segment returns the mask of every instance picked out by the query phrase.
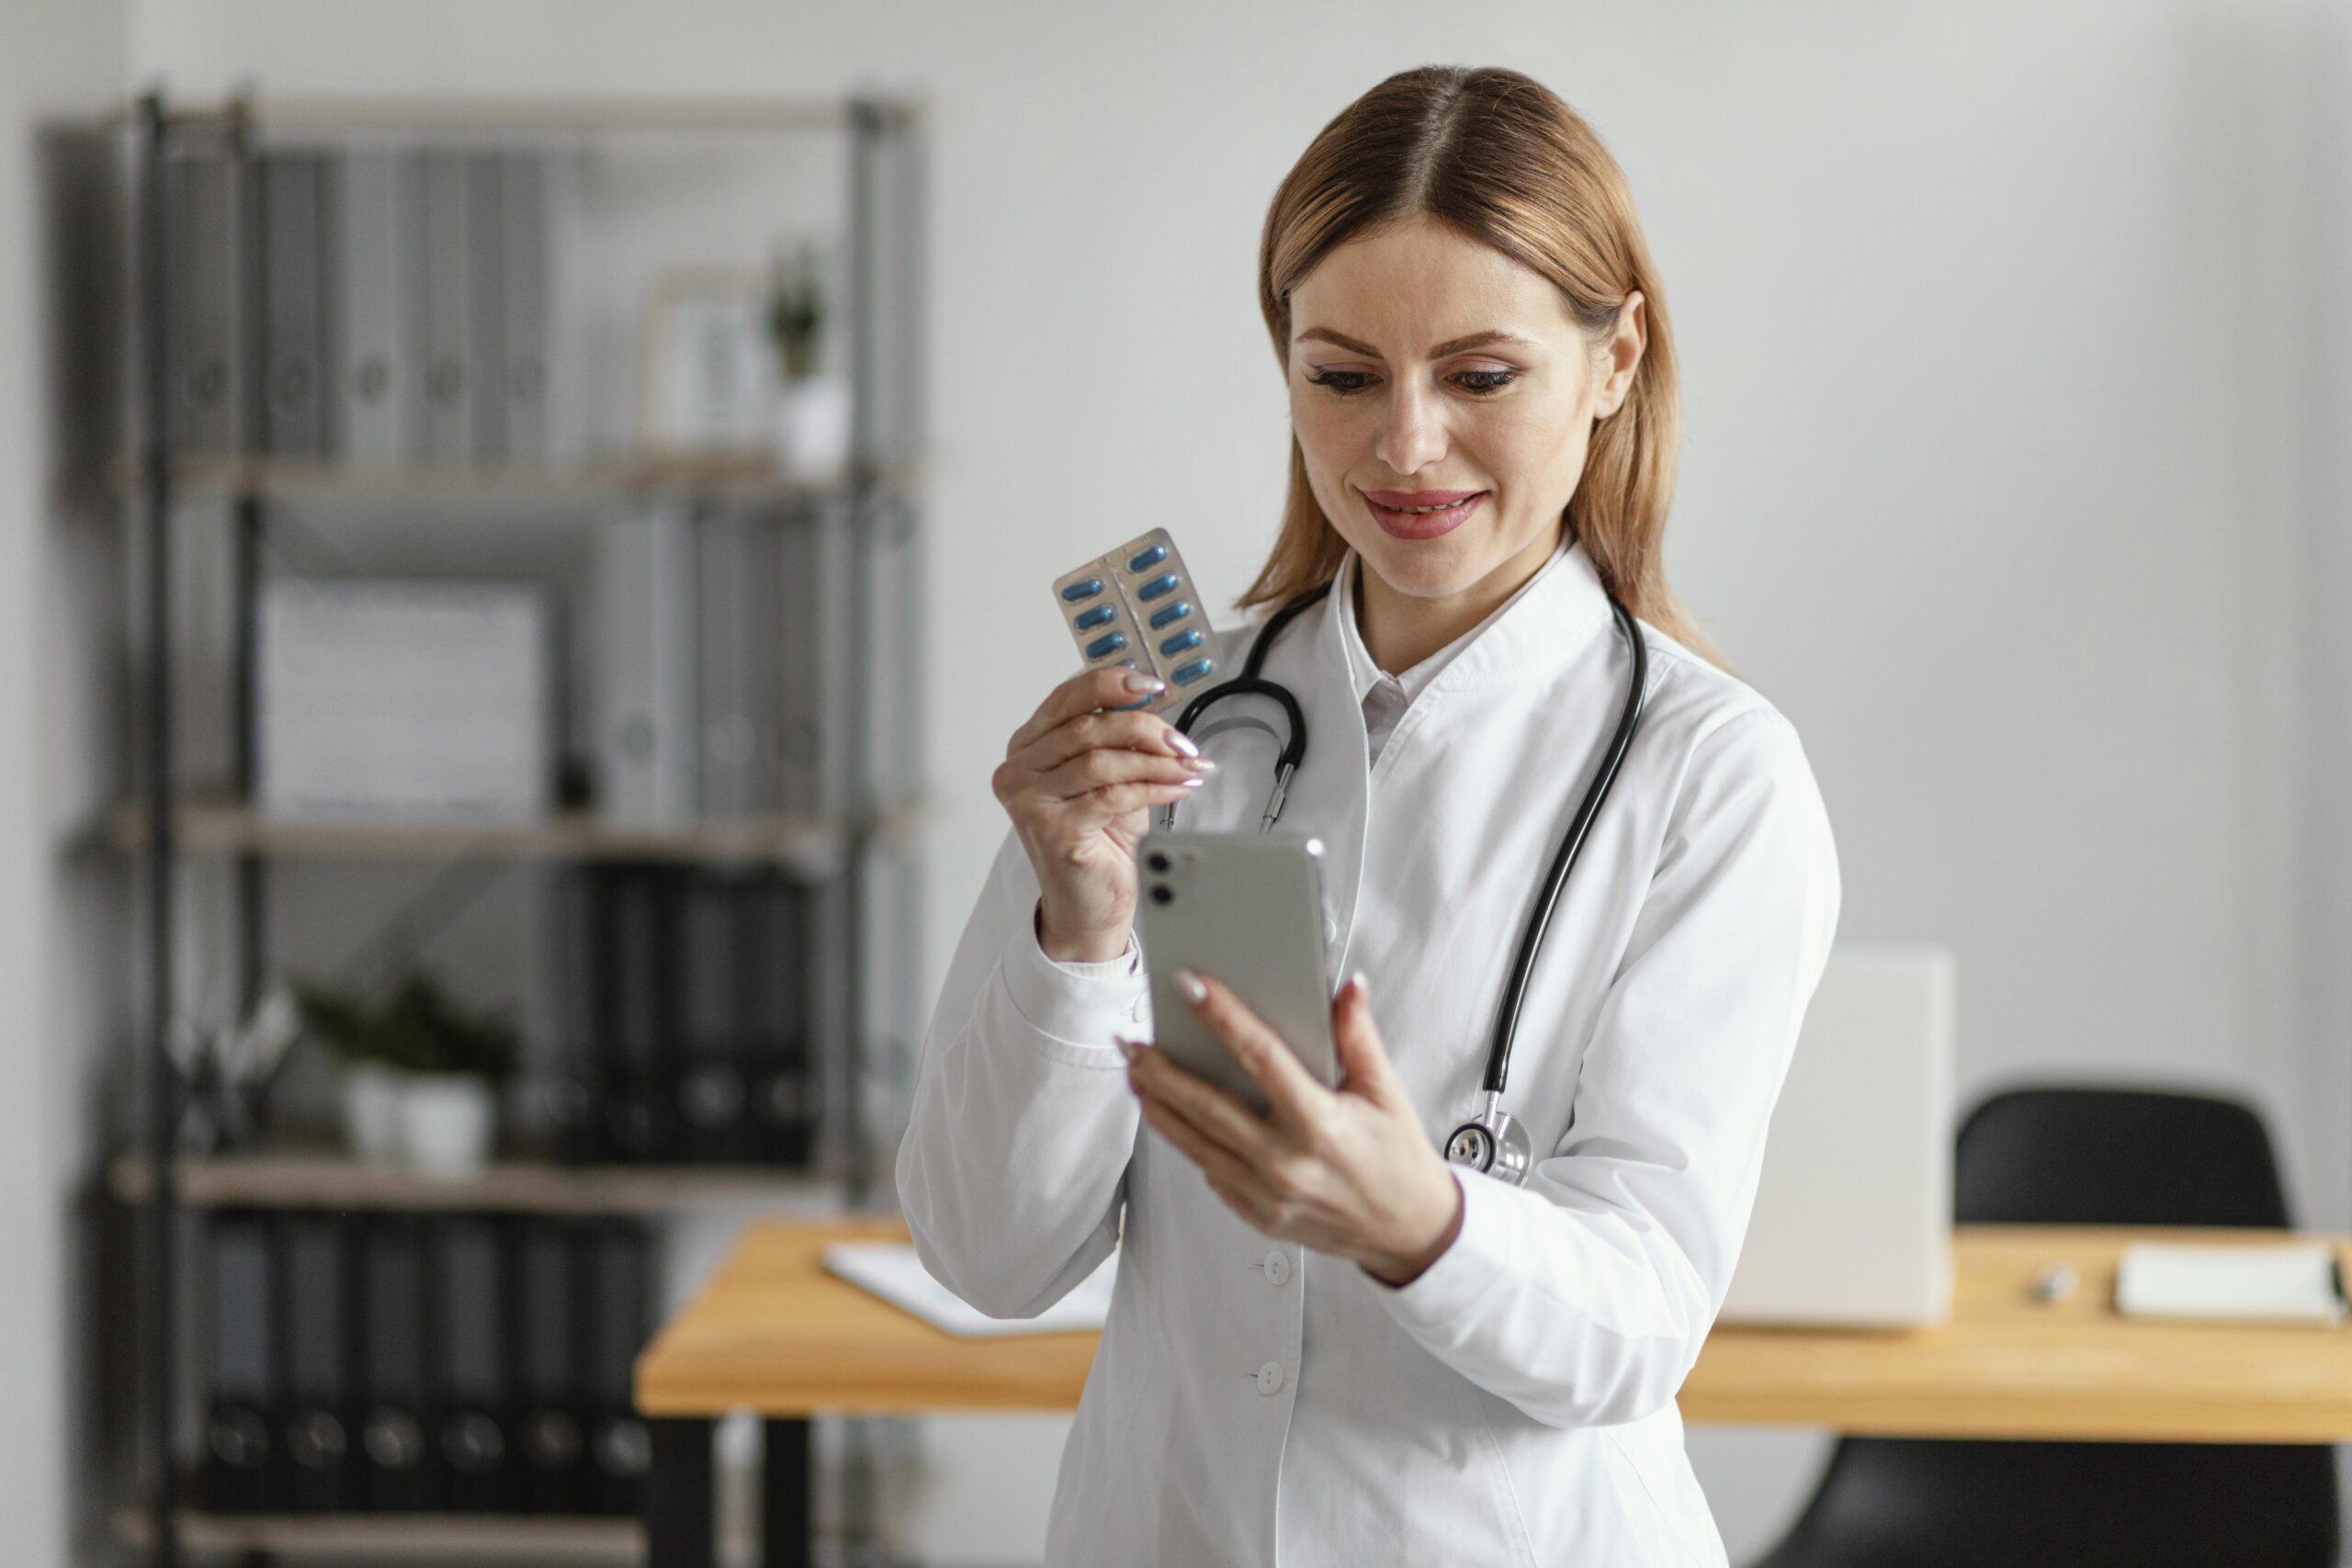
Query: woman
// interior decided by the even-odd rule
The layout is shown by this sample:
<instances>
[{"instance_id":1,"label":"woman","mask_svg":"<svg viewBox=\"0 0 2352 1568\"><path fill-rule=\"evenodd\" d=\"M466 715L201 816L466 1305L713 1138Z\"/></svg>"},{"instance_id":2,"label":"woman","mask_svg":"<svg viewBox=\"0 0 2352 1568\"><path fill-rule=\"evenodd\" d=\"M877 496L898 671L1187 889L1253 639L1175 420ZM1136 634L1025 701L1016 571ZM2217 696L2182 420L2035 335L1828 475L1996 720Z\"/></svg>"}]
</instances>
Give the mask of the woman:
<instances>
[{"instance_id":1,"label":"woman","mask_svg":"<svg viewBox=\"0 0 2352 1568\"><path fill-rule=\"evenodd\" d=\"M1250 830L1265 804L1272 746L1253 725L1204 725L1198 742L1142 710L1130 671L1100 669L1062 682L1012 736L993 783L1012 825L956 950L925 1042L897 1181L918 1251L934 1276L986 1313L1034 1315L1120 1248L1114 1305L1060 1469L1046 1548L1051 1564L1723 1563L1724 1551L1686 1458L1675 1397L1725 1292L1751 1204L1767 1125L1839 909L1837 855L1815 782L1791 724L1715 660L1668 593L1659 552L1677 457L1677 387L1665 309L1622 175L1588 127L1552 93L1515 72L1425 68L1390 77L1327 125L1276 193L1261 245L1261 304L1290 389L1291 491L1272 555L1242 604L1274 606L1332 584L1272 642L1263 671L1298 695L1313 739L1276 829L1322 839L1343 1082L1327 1089L1212 976L1185 979L1186 995L1273 1101L1268 1117L1125 1038L1149 1036L1145 976L1131 937L1134 846L1169 801L1185 829ZM1550 923L1525 994L1508 1096L1534 1148L1525 1186L1446 1165L1436 1145L1477 1110L1489 1028L1542 874L1616 727L1633 656L1607 605L1611 591L1638 617L1649 650L1645 716ZM1219 666L1237 669L1254 626L1219 635Z\"/></svg>"}]
</instances>

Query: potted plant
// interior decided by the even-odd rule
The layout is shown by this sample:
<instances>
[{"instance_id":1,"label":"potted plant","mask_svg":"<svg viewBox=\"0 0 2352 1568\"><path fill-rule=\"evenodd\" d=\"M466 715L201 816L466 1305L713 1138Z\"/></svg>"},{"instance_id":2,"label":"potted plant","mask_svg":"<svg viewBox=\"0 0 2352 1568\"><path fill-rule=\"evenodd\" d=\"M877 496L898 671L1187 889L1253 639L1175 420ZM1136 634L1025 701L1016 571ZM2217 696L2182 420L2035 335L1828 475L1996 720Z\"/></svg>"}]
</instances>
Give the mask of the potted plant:
<instances>
[{"instance_id":1,"label":"potted plant","mask_svg":"<svg viewBox=\"0 0 2352 1568\"><path fill-rule=\"evenodd\" d=\"M296 987L306 1021L343 1062L345 1130L360 1159L396 1162L439 1174L466 1174L487 1164L495 1143L499 1092L517 1064L520 1036L510 1021L500 1015L469 1013L457 1007L428 976L417 971L383 997L370 998L312 985Z\"/></svg>"},{"instance_id":2,"label":"potted plant","mask_svg":"<svg viewBox=\"0 0 2352 1568\"><path fill-rule=\"evenodd\" d=\"M777 434L779 468L788 479L824 484L839 478L849 457L852 415L850 389L842 378L827 373L822 363L829 303L824 263L817 245L804 241L790 256L777 258L769 300L768 327L778 355L780 373Z\"/></svg>"}]
</instances>

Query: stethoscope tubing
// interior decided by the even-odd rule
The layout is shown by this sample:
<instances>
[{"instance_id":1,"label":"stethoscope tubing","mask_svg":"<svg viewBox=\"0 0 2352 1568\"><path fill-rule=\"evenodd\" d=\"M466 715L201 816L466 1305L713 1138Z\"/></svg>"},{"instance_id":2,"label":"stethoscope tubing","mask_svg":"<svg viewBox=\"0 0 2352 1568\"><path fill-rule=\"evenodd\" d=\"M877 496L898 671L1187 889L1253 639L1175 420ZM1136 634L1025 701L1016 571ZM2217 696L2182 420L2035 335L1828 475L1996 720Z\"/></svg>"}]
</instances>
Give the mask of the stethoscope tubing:
<instances>
[{"instance_id":1,"label":"stethoscope tubing","mask_svg":"<svg viewBox=\"0 0 2352 1568\"><path fill-rule=\"evenodd\" d=\"M1481 1088L1493 1103L1504 1090L1511 1051L1533 963L1571 871L1637 729L1646 696L1647 649L1640 627L1622 602L1604 589L1611 611L1633 654L1626 697L1613 738L1553 860L1536 909L1523 931L1499 1008ZM1279 815L1290 780L1304 759L1307 735L1304 714L1291 691L1260 674L1272 639L1297 615L1329 594L1333 583L1327 581L1299 596L1271 616L1255 636L1241 674L1191 699L1180 715L1176 727L1188 734L1202 713L1221 698L1247 694L1264 695L1283 706L1291 732L1278 758L1276 783L1260 829L1268 831ZM1173 825L1173 802L1163 816L1163 825Z\"/></svg>"}]
</instances>

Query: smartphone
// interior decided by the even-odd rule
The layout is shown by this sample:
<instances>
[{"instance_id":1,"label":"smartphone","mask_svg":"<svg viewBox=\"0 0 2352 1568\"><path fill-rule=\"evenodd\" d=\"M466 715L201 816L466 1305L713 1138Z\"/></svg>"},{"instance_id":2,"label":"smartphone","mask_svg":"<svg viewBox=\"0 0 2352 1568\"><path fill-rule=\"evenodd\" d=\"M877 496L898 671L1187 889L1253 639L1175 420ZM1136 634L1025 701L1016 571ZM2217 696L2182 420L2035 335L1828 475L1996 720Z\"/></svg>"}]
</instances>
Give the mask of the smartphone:
<instances>
[{"instance_id":1,"label":"smartphone","mask_svg":"<svg viewBox=\"0 0 2352 1568\"><path fill-rule=\"evenodd\" d=\"M1327 969L1318 840L1281 834L1160 831L1148 834L1136 844L1139 941L1148 970L1157 1048L1176 1063L1228 1090L1263 1115L1270 1107L1261 1089L1176 990L1174 972L1182 967L1224 982L1286 1043L1314 1079L1336 1088L1339 1074L1330 1027L1331 994Z\"/></svg>"}]
</instances>

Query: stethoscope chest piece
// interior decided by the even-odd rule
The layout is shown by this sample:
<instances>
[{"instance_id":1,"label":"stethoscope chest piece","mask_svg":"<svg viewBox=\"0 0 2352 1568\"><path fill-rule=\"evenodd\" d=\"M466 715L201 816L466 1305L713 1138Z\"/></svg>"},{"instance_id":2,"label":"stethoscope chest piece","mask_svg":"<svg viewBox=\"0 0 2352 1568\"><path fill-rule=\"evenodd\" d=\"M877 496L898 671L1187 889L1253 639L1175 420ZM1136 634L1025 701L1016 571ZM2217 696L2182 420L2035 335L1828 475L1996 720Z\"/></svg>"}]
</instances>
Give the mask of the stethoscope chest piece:
<instances>
[{"instance_id":1,"label":"stethoscope chest piece","mask_svg":"<svg viewBox=\"0 0 2352 1568\"><path fill-rule=\"evenodd\" d=\"M1498 1095L1489 1094L1486 1107L1477 1117L1456 1127L1444 1145L1444 1158L1452 1165L1472 1169L1514 1185L1523 1185L1532 1164L1532 1146L1523 1127L1500 1106Z\"/></svg>"}]
</instances>

